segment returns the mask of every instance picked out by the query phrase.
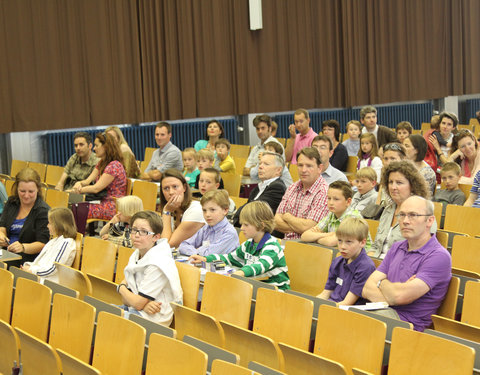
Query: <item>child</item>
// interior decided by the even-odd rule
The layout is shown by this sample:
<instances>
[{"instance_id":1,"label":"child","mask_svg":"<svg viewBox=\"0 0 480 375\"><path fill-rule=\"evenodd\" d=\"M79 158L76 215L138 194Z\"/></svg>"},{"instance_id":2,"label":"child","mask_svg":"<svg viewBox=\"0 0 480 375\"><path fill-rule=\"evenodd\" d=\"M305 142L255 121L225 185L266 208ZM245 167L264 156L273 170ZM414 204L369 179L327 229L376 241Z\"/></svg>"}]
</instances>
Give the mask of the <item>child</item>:
<instances>
[{"instance_id":1,"label":"child","mask_svg":"<svg viewBox=\"0 0 480 375\"><path fill-rule=\"evenodd\" d=\"M207 149L202 149L197 152L197 167L200 172L202 171L207 168L212 168L214 164L215 160L215 157L213 152ZM200 173L199 174L196 178L195 186L194 186L197 190L199 187L199 183ZM220 178L220 188L223 189L223 182Z\"/></svg>"},{"instance_id":2,"label":"child","mask_svg":"<svg viewBox=\"0 0 480 375\"><path fill-rule=\"evenodd\" d=\"M282 146L278 143L273 141L265 143L264 147L266 152L272 152L283 156L284 152ZM284 183L287 189L293 182L291 175L287 167L285 165L280 178ZM253 179L259 180L258 176L258 172L259 164L258 164L250 169L250 177ZM263 154L264 153L259 153L259 160Z\"/></svg>"},{"instance_id":3,"label":"child","mask_svg":"<svg viewBox=\"0 0 480 375\"><path fill-rule=\"evenodd\" d=\"M375 170L370 167L364 167L357 171L356 178L356 186L358 191L354 194L350 208L361 212L363 209L371 204L375 204L378 194L375 189L377 176Z\"/></svg>"},{"instance_id":4,"label":"child","mask_svg":"<svg viewBox=\"0 0 480 375\"><path fill-rule=\"evenodd\" d=\"M205 225L191 237L180 244L178 250L181 254L186 255L199 254L197 255L206 256L212 254L227 254L235 250L239 245L239 241L237 231L228 221L226 217L229 209L229 200L228 193L224 190L215 190L211 191L207 191L203 196L200 202L202 206L203 214L207 225ZM208 174L207 169L201 173Z\"/></svg>"},{"instance_id":5,"label":"child","mask_svg":"<svg viewBox=\"0 0 480 375\"><path fill-rule=\"evenodd\" d=\"M130 233L129 222L132 216L136 213L143 210L143 202L139 197L132 195L122 197L116 200L117 209L117 213L108 223L104 225L100 232L100 236L102 239L110 241L118 245L124 246L132 248L132 242Z\"/></svg>"},{"instance_id":6,"label":"child","mask_svg":"<svg viewBox=\"0 0 480 375\"><path fill-rule=\"evenodd\" d=\"M372 260L368 257L364 248L368 234L368 225L363 219L351 217L345 219L339 226L336 233L340 255L333 260L329 270L328 280L323 291L317 297L334 301L341 305L346 305L363 304L364 300L361 298L363 286L370 275L375 270L375 266Z\"/></svg>"},{"instance_id":7,"label":"child","mask_svg":"<svg viewBox=\"0 0 480 375\"><path fill-rule=\"evenodd\" d=\"M213 254L206 257L198 255L192 255L190 258L193 263L210 262L217 260L221 260L227 264L241 268L234 273L245 277L260 276L265 276L269 278L264 282L277 286L280 290L290 289L290 280L287 272L288 270L283 251L276 238L271 236L271 232L274 228L274 215L267 203L260 201L253 201L244 206L240 215L241 229L248 240L246 241L233 252L227 255L217 255Z\"/></svg>"},{"instance_id":8,"label":"child","mask_svg":"<svg viewBox=\"0 0 480 375\"><path fill-rule=\"evenodd\" d=\"M356 210L351 208L350 206L352 199L353 191L349 183L342 181L335 181L330 184L327 193L327 202L330 213L320 221L317 225L306 231L301 235L301 240L307 242L316 242L323 245L330 246L337 246L338 240L335 233L342 221L349 217L353 217L362 218L361 214ZM370 234L368 237L366 243L366 248L370 250L371 244Z\"/></svg>"},{"instance_id":9,"label":"child","mask_svg":"<svg viewBox=\"0 0 480 375\"><path fill-rule=\"evenodd\" d=\"M381 175L381 171L383 166L382 161L378 156L378 149L376 139L374 134L370 133L363 133L360 137L360 148L358 156L357 170L367 166L372 167L375 171L377 175L377 183L381 182L380 181Z\"/></svg>"},{"instance_id":10,"label":"child","mask_svg":"<svg viewBox=\"0 0 480 375\"><path fill-rule=\"evenodd\" d=\"M466 199L465 194L459 188L458 183L460 179L461 175L461 168L457 163L453 162L448 162L443 165L440 173L442 182L446 189L441 189L437 190L434 196L433 201L441 203L445 205L448 204L463 205Z\"/></svg>"},{"instance_id":11,"label":"child","mask_svg":"<svg viewBox=\"0 0 480 375\"><path fill-rule=\"evenodd\" d=\"M200 174L200 170L197 167L197 156L196 152L194 148L186 148L182 153L184 168L183 174L184 174L186 180L190 187L195 187L196 178Z\"/></svg>"},{"instance_id":12,"label":"child","mask_svg":"<svg viewBox=\"0 0 480 375\"><path fill-rule=\"evenodd\" d=\"M198 187L201 195L199 196L201 197L207 192L216 190L220 188L221 177L219 171L213 168L205 168L201 173L199 181L199 185ZM228 214L233 215L236 209L235 203L228 197L229 201Z\"/></svg>"},{"instance_id":13,"label":"child","mask_svg":"<svg viewBox=\"0 0 480 375\"><path fill-rule=\"evenodd\" d=\"M161 237L163 226L161 217L153 211L141 211L133 215L131 222L131 234L135 250L124 270L125 278L118 286L117 290L121 297L124 304L122 307L126 312L125 316L127 319L129 314L136 314L157 323L169 326L173 317L173 310L169 302L183 303L183 295L178 272L167 239Z\"/></svg>"},{"instance_id":14,"label":"child","mask_svg":"<svg viewBox=\"0 0 480 375\"><path fill-rule=\"evenodd\" d=\"M399 123L398 123L396 127L396 131L397 139L399 143L403 144L403 141L410 136L413 132L413 128L409 121L403 121Z\"/></svg>"},{"instance_id":15,"label":"child","mask_svg":"<svg viewBox=\"0 0 480 375\"><path fill-rule=\"evenodd\" d=\"M235 163L233 159L229 154L231 146L230 142L226 138L221 138L215 142L215 146L217 157L215 161L215 165L214 167L224 173L236 174L236 168Z\"/></svg>"},{"instance_id":16,"label":"child","mask_svg":"<svg viewBox=\"0 0 480 375\"><path fill-rule=\"evenodd\" d=\"M348 156L357 156L359 151L360 146L360 142L359 137L361 133L361 125L359 121L355 120L350 120L347 124L346 128L349 138L341 143L347 148Z\"/></svg>"},{"instance_id":17,"label":"child","mask_svg":"<svg viewBox=\"0 0 480 375\"><path fill-rule=\"evenodd\" d=\"M54 261L71 267L75 258L76 250L76 239L77 231L72 211L66 208L58 207L50 210L48 214L48 228L52 239L45 245L40 253L33 262L25 262L22 267L23 270L30 272L39 276L42 284L46 278L47 279L58 283L57 270Z\"/></svg>"}]
</instances>

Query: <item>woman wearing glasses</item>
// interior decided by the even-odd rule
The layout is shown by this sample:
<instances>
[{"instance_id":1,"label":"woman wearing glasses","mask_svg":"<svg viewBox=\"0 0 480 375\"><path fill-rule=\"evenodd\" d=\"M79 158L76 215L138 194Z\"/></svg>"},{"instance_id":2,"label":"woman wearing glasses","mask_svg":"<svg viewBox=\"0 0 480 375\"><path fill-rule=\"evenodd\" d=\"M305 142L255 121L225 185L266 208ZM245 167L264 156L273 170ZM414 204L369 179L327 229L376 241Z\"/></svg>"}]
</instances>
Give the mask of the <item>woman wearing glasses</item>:
<instances>
[{"instance_id":1,"label":"woman wearing glasses","mask_svg":"<svg viewBox=\"0 0 480 375\"><path fill-rule=\"evenodd\" d=\"M452 145L448 159L448 161L453 161L461 166L461 173L462 177L460 178L459 183L464 184L473 184L474 177L480 170L480 152L478 152L478 142L473 134L470 130L465 129L458 132L453 138Z\"/></svg>"},{"instance_id":2,"label":"woman wearing glasses","mask_svg":"<svg viewBox=\"0 0 480 375\"><path fill-rule=\"evenodd\" d=\"M161 238L163 227L161 217L154 211L141 211L133 215L131 222L131 236L135 250L124 270L125 279L118 285L117 290L121 296L123 304L122 308L129 314L136 314L157 323L169 326L173 317L173 312L170 302L176 302L182 305L183 295L178 272L167 241Z\"/></svg>"},{"instance_id":3,"label":"woman wearing glasses","mask_svg":"<svg viewBox=\"0 0 480 375\"><path fill-rule=\"evenodd\" d=\"M391 203L386 206L380 218L376 236L370 251L368 254L375 257L383 259L393 243L404 239L401 234L398 223L397 216L401 205L409 196L416 195L428 199L429 197L429 191L425 180L412 163L408 161L393 161L383 170L382 177L381 186L391 200ZM436 224L432 228L433 232L436 232Z\"/></svg>"}]
</instances>

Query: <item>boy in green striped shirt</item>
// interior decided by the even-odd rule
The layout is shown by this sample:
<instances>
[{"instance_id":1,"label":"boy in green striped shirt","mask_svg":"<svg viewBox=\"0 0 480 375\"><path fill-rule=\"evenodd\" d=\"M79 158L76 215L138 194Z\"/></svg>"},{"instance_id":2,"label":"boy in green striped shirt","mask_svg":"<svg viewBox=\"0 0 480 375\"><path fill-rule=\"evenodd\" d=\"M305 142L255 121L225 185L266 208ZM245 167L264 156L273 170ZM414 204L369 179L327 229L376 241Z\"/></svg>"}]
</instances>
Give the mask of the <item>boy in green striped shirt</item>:
<instances>
[{"instance_id":1,"label":"boy in green striped shirt","mask_svg":"<svg viewBox=\"0 0 480 375\"><path fill-rule=\"evenodd\" d=\"M198 255L192 255L189 259L194 263L205 262L211 262L219 259L229 265L240 268L234 273L241 276L250 277L256 276L269 278L264 282L277 286L280 290L290 289L290 282L286 263L283 250L275 237L270 234L274 228L274 215L269 205L262 201L253 201L244 206L240 216L241 229L247 239L244 243L235 250L227 255L217 254L212 254L205 257Z\"/></svg>"}]
</instances>

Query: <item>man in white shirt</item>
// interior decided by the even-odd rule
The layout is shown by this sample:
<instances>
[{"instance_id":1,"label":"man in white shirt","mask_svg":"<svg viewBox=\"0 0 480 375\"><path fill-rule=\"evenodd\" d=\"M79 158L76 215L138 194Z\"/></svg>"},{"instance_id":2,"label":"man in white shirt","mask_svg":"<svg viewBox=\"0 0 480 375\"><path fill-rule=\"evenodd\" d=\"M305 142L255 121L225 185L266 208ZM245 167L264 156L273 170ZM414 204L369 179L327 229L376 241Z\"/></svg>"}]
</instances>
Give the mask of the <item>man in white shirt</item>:
<instances>
[{"instance_id":1,"label":"man in white shirt","mask_svg":"<svg viewBox=\"0 0 480 375\"><path fill-rule=\"evenodd\" d=\"M243 171L243 175L250 177L250 170L255 166L259 164L259 153L265 151L264 145L269 142L275 142L279 144L283 151L283 147L277 139L271 135L272 130L271 117L265 114L254 117L253 124L255 126L257 135L260 140L260 142L251 149L249 156L247 160Z\"/></svg>"},{"instance_id":2,"label":"man in white shirt","mask_svg":"<svg viewBox=\"0 0 480 375\"><path fill-rule=\"evenodd\" d=\"M349 182L347 178L344 173L334 167L330 163L330 158L333 153L333 146L332 142L330 138L324 135L319 135L314 138L312 142L312 147L316 148L319 152L321 160L321 164L322 168L321 176L324 178L328 185L335 181L344 181Z\"/></svg>"}]
</instances>

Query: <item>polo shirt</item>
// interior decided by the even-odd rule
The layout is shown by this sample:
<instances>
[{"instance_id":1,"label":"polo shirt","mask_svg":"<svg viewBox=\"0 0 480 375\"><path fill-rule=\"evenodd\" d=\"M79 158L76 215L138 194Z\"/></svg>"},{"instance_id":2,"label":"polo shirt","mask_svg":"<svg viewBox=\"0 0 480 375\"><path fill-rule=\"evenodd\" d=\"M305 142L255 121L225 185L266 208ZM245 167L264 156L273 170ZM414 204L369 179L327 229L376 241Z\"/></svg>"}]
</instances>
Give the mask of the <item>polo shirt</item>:
<instances>
[{"instance_id":1,"label":"polo shirt","mask_svg":"<svg viewBox=\"0 0 480 375\"><path fill-rule=\"evenodd\" d=\"M372 260L363 248L358 256L358 257L349 264L347 259L345 259L341 256L337 257L333 260L329 270L329 274L325 289L333 291L328 299L339 303L344 300L349 291L360 297L355 304L364 304L365 300L361 297L364 284L368 278L375 270L375 266Z\"/></svg>"},{"instance_id":2,"label":"polo shirt","mask_svg":"<svg viewBox=\"0 0 480 375\"><path fill-rule=\"evenodd\" d=\"M169 141L164 147L159 149L155 150L149 163L145 171L146 172L153 170L157 170L163 172L168 169L173 168L183 172L183 163L181 151L174 145Z\"/></svg>"},{"instance_id":3,"label":"polo shirt","mask_svg":"<svg viewBox=\"0 0 480 375\"><path fill-rule=\"evenodd\" d=\"M446 295L451 277L451 257L447 250L441 246L434 234L427 243L419 249L408 251L408 241L406 240L395 243L388 252L385 258L377 270L385 274L390 282L399 282L403 283L407 281L414 275L428 285L430 289L427 293L411 303L406 305L391 306L398 314L400 319L412 323L416 331L422 331L431 324L431 315L436 313Z\"/></svg>"},{"instance_id":4,"label":"polo shirt","mask_svg":"<svg viewBox=\"0 0 480 375\"><path fill-rule=\"evenodd\" d=\"M328 214L327 201L327 194L328 186L324 179L320 176L305 192L303 189L303 183L298 181L290 186L285 193L277 210L277 214L283 214L287 212L298 218L309 219L318 222ZM299 239L301 234L294 232L285 233L285 239Z\"/></svg>"},{"instance_id":5,"label":"polo shirt","mask_svg":"<svg viewBox=\"0 0 480 375\"><path fill-rule=\"evenodd\" d=\"M310 147L313 140L318 134L314 132L312 128L309 128L309 130L305 135L297 134L295 140L293 149L293 153L291 163L293 164L297 164L296 154L302 149L306 147Z\"/></svg>"},{"instance_id":6,"label":"polo shirt","mask_svg":"<svg viewBox=\"0 0 480 375\"><path fill-rule=\"evenodd\" d=\"M328 185L335 181L342 181L349 182L347 178L344 173L334 167L329 162L329 165L326 170L322 172L322 177L324 178Z\"/></svg>"}]
</instances>

